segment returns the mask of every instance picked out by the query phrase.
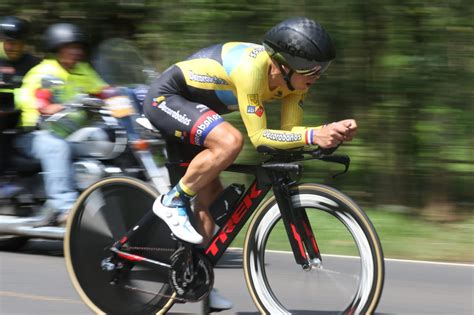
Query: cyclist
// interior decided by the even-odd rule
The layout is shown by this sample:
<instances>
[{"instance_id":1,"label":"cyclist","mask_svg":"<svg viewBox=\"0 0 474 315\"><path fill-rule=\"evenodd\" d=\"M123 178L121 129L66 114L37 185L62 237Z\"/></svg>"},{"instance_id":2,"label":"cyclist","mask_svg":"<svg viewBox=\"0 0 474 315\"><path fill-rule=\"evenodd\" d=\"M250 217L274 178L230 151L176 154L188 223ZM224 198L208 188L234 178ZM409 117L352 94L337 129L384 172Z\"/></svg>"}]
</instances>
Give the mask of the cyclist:
<instances>
[{"instance_id":1,"label":"cyclist","mask_svg":"<svg viewBox=\"0 0 474 315\"><path fill-rule=\"evenodd\" d=\"M207 244L214 232L214 223L207 208L222 190L222 186L218 178L219 174L235 160L243 145L243 137L237 129L223 119L220 115L233 111L239 111L253 146L264 145L282 149L289 149L310 145L318 145L324 148L334 147L345 141L351 141L357 129L356 120L348 119L317 127L301 127L304 98L310 86L316 82L335 57L335 48L328 34L318 22L304 17L294 17L283 21L267 32L261 45L238 42L229 42L202 49L183 61L171 66L152 84L144 104L144 112L154 126L172 141L182 142L180 153L182 158L191 158L189 166L178 184L154 203L153 211L168 224L172 232L180 239L195 244ZM267 129L265 112L273 107L263 104L271 100L281 100L281 130ZM212 291L210 297L210 307L221 310L232 308L232 303ZM199 233L195 230L189 220L191 199L193 199Z\"/></svg>"},{"instance_id":2,"label":"cyclist","mask_svg":"<svg viewBox=\"0 0 474 315\"><path fill-rule=\"evenodd\" d=\"M52 24L46 31L44 38L47 50L52 56L44 60L38 65L30 70L26 75L18 97L17 104L22 111L21 120L21 126L32 131L21 135L16 138L15 145L19 151L26 155L40 160L43 170L47 201L41 210L39 225L48 224L54 222L61 224L65 222L67 214L78 196L72 174L71 150L67 142L61 137L54 133L47 130L34 130L40 120L64 109L63 103L71 100L79 93L88 93L93 94L100 93L107 85L99 76L88 63L82 61L84 55L85 37L80 28L73 24L65 23ZM82 118L79 114L73 122L80 124Z\"/></svg>"}]
</instances>

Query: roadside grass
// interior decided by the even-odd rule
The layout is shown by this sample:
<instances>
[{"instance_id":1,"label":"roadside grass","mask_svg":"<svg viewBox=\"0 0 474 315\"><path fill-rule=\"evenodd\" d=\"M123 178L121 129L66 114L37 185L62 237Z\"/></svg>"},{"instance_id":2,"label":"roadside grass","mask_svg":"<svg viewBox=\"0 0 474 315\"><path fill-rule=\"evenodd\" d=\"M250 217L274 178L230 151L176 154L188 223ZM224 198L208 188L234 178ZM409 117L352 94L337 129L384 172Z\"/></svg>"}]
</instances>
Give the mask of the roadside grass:
<instances>
[{"instance_id":1,"label":"roadside grass","mask_svg":"<svg viewBox=\"0 0 474 315\"><path fill-rule=\"evenodd\" d=\"M474 263L474 217L455 223L437 223L427 221L412 215L382 211L367 210L367 213L376 229L382 244L385 258L389 258L449 262ZM337 220L327 215L318 215L317 219L318 225L312 227L315 231L319 247L323 253L350 255L355 253L351 237ZM271 232L270 248L276 250L290 250L286 233L281 223L275 227L275 233ZM247 226L234 241L232 247L242 247L247 228ZM312 215L311 220L316 218Z\"/></svg>"},{"instance_id":2,"label":"roadside grass","mask_svg":"<svg viewBox=\"0 0 474 315\"><path fill-rule=\"evenodd\" d=\"M431 222L412 215L382 211L367 211L368 214L378 232L384 251L385 257L390 258L454 262L474 263L474 216L470 216L466 219L460 222L452 223L443 223Z\"/></svg>"}]
</instances>

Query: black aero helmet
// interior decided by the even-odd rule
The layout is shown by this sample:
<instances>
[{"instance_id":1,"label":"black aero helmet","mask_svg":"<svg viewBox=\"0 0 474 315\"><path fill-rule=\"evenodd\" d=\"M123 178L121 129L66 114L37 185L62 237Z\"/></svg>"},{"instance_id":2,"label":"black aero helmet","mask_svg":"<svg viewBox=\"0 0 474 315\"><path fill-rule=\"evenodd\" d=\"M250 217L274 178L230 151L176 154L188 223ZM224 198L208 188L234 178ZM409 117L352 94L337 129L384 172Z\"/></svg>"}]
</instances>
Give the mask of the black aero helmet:
<instances>
[{"instance_id":1,"label":"black aero helmet","mask_svg":"<svg viewBox=\"0 0 474 315\"><path fill-rule=\"evenodd\" d=\"M78 43L85 44L85 38L84 34L81 29L77 26L73 24L67 23L59 23L49 26L44 35L45 47L47 50L52 52L57 50L61 46L67 44L74 43Z\"/></svg>"},{"instance_id":2,"label":"black aero helmet","mask_svg":"<svg viewBox=\"0 0 474 315\"><path fill-rule=\"evenodd\" d=\"M319 23L313 20L303 17L294 17L285 20L275 26L267 32L264 38L263 44L266 50L271 57L280 64L287 66L293 71L298 73L310 75L318 72L321 73L325 71L331 61L335 58L336 54L334 45L329 35Z\"/></svg>"},{"instance_id":3,"label":"black aero helmet","mask_svg":"<svg viewBox=\"0 0 474 315\"><path fill-rule=\"evenodd\" d=\"M29 33L30 25L29 21L12 16L6 16L0 20L0 38L11 40L24 40Z\"/></svg>"}]
</instances>

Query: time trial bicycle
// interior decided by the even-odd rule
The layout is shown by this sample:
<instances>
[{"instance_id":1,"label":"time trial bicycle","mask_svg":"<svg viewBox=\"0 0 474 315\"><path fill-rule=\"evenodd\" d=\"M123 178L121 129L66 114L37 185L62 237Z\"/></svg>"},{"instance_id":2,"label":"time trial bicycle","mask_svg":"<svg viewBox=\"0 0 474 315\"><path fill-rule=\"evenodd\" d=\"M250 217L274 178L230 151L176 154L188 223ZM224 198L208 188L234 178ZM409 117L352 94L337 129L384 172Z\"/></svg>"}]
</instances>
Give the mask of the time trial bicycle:
<instances>
[{"instance_id":1,"label":"time trial bicycle","mask_svg":"<svg viewBox=\"0 0 474 315\"><path fill-rule=\"evenodd\" d=\"M257 165L231 165L227 171L253 175L254 179L250 186L232 202L230 211L225 215L220 228L206 247L195 246L175 239L168 226L152 212L152 204L159 195L151 186L137 179L125 177L108 178L97 182L81 194L69 217L64 245L68 273L83 301L97 314L164 314L176 303L193 302L205 299L212 288L214 279L213 269L229 246L245 225L250 220L243 246L243 268L248 289L257 309L263 314L282 314L315 312L353 314L372 314L376 308L382 293L384 278L384 261L381 245L375 229L366 214L349 197L333 188L319 184L298 183L303 171L302 161L317 160L344 164L346 172L350 162L348 156L333 154L324 150L276 150L260 146L258 150L269 157L266 161Z\"/></svg>"}]
</instances>

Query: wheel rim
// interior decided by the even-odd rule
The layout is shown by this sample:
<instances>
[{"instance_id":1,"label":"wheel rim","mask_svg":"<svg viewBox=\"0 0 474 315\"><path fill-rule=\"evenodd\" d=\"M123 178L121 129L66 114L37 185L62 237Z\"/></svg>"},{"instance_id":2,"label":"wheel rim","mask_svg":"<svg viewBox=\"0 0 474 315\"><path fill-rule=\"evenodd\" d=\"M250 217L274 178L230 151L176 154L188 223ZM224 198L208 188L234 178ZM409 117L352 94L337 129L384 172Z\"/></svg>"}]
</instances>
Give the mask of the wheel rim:
<instances>
[{"instance_id":1,"label":"wheel rim","mask_svg":"<svg viewBox=\"0 0 474 315\"><path fill-rule=\"evenodd\" d=\"M272 234L278 234L277 230L284 230L280 218L280 214L277 204L272 205L255 228L255 233L248 252L249 270L250 276L253 281L253 287L260 303L266 312L283 314L291 312L306 311L301 305L315 300L315 309L338 313L342 311L349 313L363 313L368 302L372 297L375 263L370 245L362 229L357 222L356 218L345 211L341 211L340 205L332 200L319 195L311 194L299 194L292 198L295 208L302 207L306 208L311 221L331 218L347 231L344 241L348 242L352 240L353 247L357 250L352 249L352 255L358 254L358 258L343 258L350 262L339 263L342 258L324 255L327 248L326 243L318 244L323 254L323 269L314 269L309 272L303 271L301 267L294 262L294 258L288 245L289 254L270 252L266 248L272 246ZM319 243L323 232L318 225L312 227ZM294 280L302 281L305 285L303 289L293 285ZM296 270L288 271L288 267L281 267L285 260L289 262L290 267ZM331 302L331 295L337 295L337 301ZM318 216L311 216L312 212L317 212ZM285 279L284 274L290 274L289 278ZM284 237L288 243L286 233L283 231ZM342 234L340 229L336 234ZM292 298L296 300L293 304Z\"/></svg>"}]
</instances>

